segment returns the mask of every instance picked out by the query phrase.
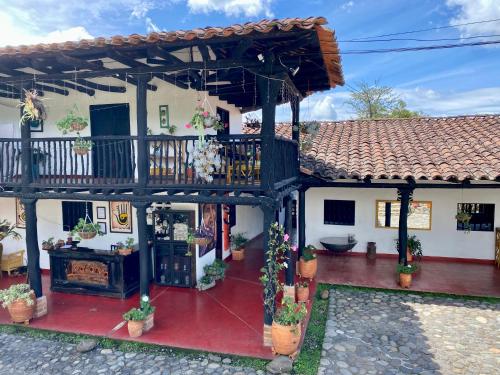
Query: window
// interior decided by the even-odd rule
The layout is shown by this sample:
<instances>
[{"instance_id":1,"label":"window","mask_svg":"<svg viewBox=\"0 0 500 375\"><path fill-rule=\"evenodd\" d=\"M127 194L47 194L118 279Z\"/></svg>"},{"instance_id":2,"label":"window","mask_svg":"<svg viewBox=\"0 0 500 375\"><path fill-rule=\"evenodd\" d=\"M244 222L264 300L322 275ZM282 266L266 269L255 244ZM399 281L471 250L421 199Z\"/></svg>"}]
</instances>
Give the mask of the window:
<instances>
[{"instance_id":1,"label":"window","mask_svg":"<svg viewBox=\"0 0 500 375\"><path fill-rule=\"evenodd\" d=\"M324 200L324 224L333 225L346 225L351 226L355 225L355 201L347 200Z\"/></svg>"},{"instance_id":2,"label":"window","mask_svg":"<svg viewBox=\"0 0 500 375\"><path fill-rule=\"evenodd\" d=\"M457 203L457 212L466 212L472 215L469 224L470 231L494 231L494 226L495 204L469 203ZM464 224L457 221L457 230L464 230Z\"/></svg>"},{"instance_id":3,"label":"window","mask_svg":"<svg viewBox=\"0 0 500 375\"><path fill-rule=\"evenodd\" d=\"M395 200L376 200L376 228L398 228L399 224L400 202ZM408 229L425 230L431 230L432 202L428 201L412 201L410 205L408 219Z\"/></svg>"},{"instance_id":4,"label":"window","mask_svg":"<svg viewBox=\"0 0 500 375\"><path fill-rule=\"evenodd\" d=\"M63 231L70 232L77 224L80 218L85 218L86 214L86 204L88 209L88 214L91 220L93 220L93 210L92 203L86 202L62 201Z\"/></svg>"}]
</instances>

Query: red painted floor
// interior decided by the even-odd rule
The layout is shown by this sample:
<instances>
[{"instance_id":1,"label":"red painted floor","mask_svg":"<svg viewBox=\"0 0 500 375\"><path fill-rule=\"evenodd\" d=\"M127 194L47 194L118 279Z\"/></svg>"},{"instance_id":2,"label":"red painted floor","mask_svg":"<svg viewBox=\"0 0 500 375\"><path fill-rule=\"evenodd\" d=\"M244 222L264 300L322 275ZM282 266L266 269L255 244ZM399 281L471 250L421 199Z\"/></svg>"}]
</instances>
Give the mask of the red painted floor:
<instances>
[{"instance_id":1,"label":"red painted floor","mask_svg":"<svg viewBox=\"0 0 500 375\"><path fill-rule=\"evenodd\" d=\"M154 329L137 339L129 338L126 325L113 332L113 328L122 323L122 313L138 305L138 294L124 300L95 296L84 296L50 291L50 279L48 275L42 275L43 289L48 301L48 315L30 322L31 327L64 332L82 333L119 339L132 340L169 346L268 359L272 358L271 348L263 346L263 314L262 287L258 279L263 262L263 253L260 239L250 242L247 247L245 260L241 262L231 261L224 281L218 283L215 288L202 292L196 290L152 285L151 290L151 301L156 308ZM25 282L23 278L8 277L5 275L0 281L0 288L4 288L13 283ZM0 309L0 324L10 323L7 310ZM311 295L314 295L315 285L311 285Z\"/></svg>"},{"instance_id":2,"label":"red painted floor","mask_svg":"<svg viewBox=\"0 0 500 375\"><path fill-rule=\"evenodd\" d=\"M463 263L439 260L425 260L420 263L420 270L414 275L411 289L419 291L438 292L464 295L500 297L500 269L492 265L485 264ZM397 275L395 271L397 259L380 257L373 261L368 260L365 256L336 256L325 254L318 254L318 273L317 282L372 287L377 288L400 289L397 283Z\"/></svg>"}]
</instances>

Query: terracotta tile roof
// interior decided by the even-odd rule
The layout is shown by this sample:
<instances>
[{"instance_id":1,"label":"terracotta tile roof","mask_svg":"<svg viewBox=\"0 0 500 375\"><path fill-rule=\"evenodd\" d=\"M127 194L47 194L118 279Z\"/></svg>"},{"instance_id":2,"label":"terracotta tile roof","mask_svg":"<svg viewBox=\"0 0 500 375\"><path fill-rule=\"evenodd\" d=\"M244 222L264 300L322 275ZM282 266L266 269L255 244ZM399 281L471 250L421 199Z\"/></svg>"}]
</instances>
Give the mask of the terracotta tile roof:
<instances>
[{"instance_id":1,"label":"terracotta tile roof","mask_svg":"<svg viewBox=\"0 0 500 375\"><path fill-rule=\"evenodd\" d=\"M500 180L500 115L467 116L434 118L358 120L331 122L322 122L311 149L302 155L302 167L310 171L315 175L327 179L362 178L383 179L387 178L404 179L409 178L435 180ZM277 134L291 138L291 124L277 124ZM258 132L253 129L246 132Z\"/></svg>"},{"instance_id":2,"label":"terracotta tile roof","mask_svg":"<svg viewBox=\"0 0 500 375\"><path fill-rule=\"evenodd\" d=\"M258 22L249 22L242 24L236 24L226 27L208 27L189 30L181 30L166 32L153 32L146 35L132 34L127 36L117 35L110 37L98 37L94 39L83 39L79 41L69 41L61 43L55 43L0 47L0 57L9 56L23 56L40 53L63 52L78 50L88 50L94 48L124 46L139 46L162 42L173 43L179 41L205 40L215 38L221 38L233 36L243 36L255 33L268 33L272 31L286 32L298 29L316 31L320 42L320 48L329 77L331 87L344 83L340 61L340 55L334 32L323 26L328 23L325 17L310 17L308 18L290 18L269 20L265 19Z\"/></svg>"}]
</instances>

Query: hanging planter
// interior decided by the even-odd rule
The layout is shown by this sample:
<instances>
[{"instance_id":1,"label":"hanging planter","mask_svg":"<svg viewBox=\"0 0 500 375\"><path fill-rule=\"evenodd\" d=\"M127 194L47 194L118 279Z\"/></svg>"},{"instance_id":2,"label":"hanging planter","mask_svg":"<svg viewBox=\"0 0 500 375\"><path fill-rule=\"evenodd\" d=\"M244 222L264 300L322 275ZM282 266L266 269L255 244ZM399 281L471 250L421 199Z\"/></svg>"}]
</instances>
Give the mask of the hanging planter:
<instances>
[{"instance_id":1,"label":"hanging planter","mask_svg":"<svg viewBox=\"0 0 500 375\"><path fill-rule=\"evenodd\" d=\"M195 108L195 112L189 124L196 129L199 133L204 131L204 129L209 129L211 128L215 130L223 130L224 126L218 114L213 114L210 104L205 97L204 101Z\"/></svg>"},{"instance_id":2,"label":"hanging planter","mask_svg":"<svg viewBox=\"0 0 500 375\"><path fill-rule=\"evenodd\" d=\"M86 240L94 238L98 235L102 236L103 234L98 223L95 224L90 221L91 220L87 221L88 216L84 219L80 218L77 224L70 233L73 235L77 234L78 235L77 239Z\"/></svg>"},{"instance_id":3,"label":"hanging planter","mask_svg":"<svg viewBox=\"0 0 500 375\"><path fill-rule=\"evenodd\" d=\"M466 233L470 233L470 228L471 230L470 223L471 218L472 220L472 215L469 213L465 211L460 211L456 214L455 219L456 219L458 223L462 224L464 232Z\"/></svg>"},{"instance_id":4,"label":"hanging planter","mask_svg":"<svg viewBox=\"0 0 500 375\"><path fill-rule=\"evenodd\" d=\"M198 178L207 183L213 182L213 173L221 168L221 158L218 151L223 147L217 140L213 139L206 140L204 139L200 139L196 141L192 154L193 159L192 164L195 170L195 173Z\"/></svg>"},{"instance_id":5,"label":"hanging planter","mask_svg":"<svg viewBox=\"0 0 500 375\"><path fill-rule=\"evenodd\" d=\"M35 121L45 120L47 116L46 110L42 100L38 95L38 92L35 90L24 90L25 96L24 100L20 102L19 107L23 108L22 109L22 113L20 121L20 125Z\"/></svg>"},{"instance_id":6,"label":"hanging planter","mask_svg":"<svg viewBox=\"0 0 500 375\"><path fill-rule=\"evenodd\" d=\"M69 132L79 132L85 129L88 125L88 119L82 116L78 115L79 112L76 104L73 109L69 111L69 112L64 118L57 122L56 126L63 134L67 134Z\"/></svg>"},{"instance_id":7,"label":"hanging planter","mask_svg":"<svg viewBox=\"0 0 500 375\"><path fill-rule=\"evenodd\" d=\"M78 135L78 137L74 142L73 147L73 151L78 155L83 156L87 155L92 148L93 144L94 143L90 140L86 140Z\"/></svg>"},{"instance_id":8,"label":"hanging planter","mask_svg":"<svg viewBox=\"0 0 500 375\"><path fill-rule=\"evenodd\" d=\"M190 229L187 236L186 241L188 244L192 244L197 245L203 247L207 246L209 243L213 241L213 238L207 236L200 232L200 230L192 230Z\"/></svg>"}]
</instances>

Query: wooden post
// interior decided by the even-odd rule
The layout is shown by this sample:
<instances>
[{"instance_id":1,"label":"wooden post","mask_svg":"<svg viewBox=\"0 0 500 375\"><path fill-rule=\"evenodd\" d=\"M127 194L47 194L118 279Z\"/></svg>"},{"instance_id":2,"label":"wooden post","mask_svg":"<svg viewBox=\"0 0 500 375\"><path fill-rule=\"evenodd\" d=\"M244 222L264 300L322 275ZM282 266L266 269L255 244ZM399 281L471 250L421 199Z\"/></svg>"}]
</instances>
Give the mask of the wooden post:
<instances>
[{"instance_id":1,"label":"wooden post","mask_svg":"<svg viewBox=\"0 0 500 375\"><path fill-rule=\"evenodd\" d=\"M136 96L137 114L137 131L138 143L137 148L138 152L137 159L138 180L141 191L146 187L149 174L148 166L149 156L149 151L145 137L147 136L147 93L148 77L142 73L137 76Z\"/></svg>"},{"instance_id":2,"label":"wooden post","mask_svg":"<svg viewBox=\"0 0 500 375\"><path fill-rule=\"evenodd\" d=\"M298 142L299 142L300 138L300 99L296 96L294 96L290 102L292 114L292 139Z\"/></svg>"},{"instance_id":3,"label":"wooden post","mask_svg":"<svg viewBox=\"0 0 500 375\"><path fill-rule=\"evenodd\" d=\"M223 253L223 237L222 239L223 233L222 211L222 206L221 204L217 204L216 209L216 227L217 231L216 236L216 258L218 259L222 259Z\"/></svg>"},{"instance_id":4,"label":"wooden post","mask_svg":"<svg viewBox=\"0 0 500 375\"><path fill-rule=\"evenodd\" d=\"M261 208L263 212L264 216L263 223L263 242L264 258L264 262L267 262L267 255L269 248L269 229L271 225L275 220L276 211L276 207L269 205L262 205ZM274 312L269 307L264 304L264 319L263 342L264 346L271 346L271 328ZM267 297L264 293L264 299Z\"/></svg>"},{"instance_id":5,"label":"wooden post","mask_svg":"<svg viewBox=\"0 0 500 375\"><path fill-rule=\"evenodd\" d=\"M302 188L299 191L299 204L298 213L299 217L298 230L298 248L299 246L298 253L298 257L302 256L302 252L305 247L305 194L306 190Z\"/></svg>"},{"instance_id":6,"label":"wooden post","mask_svg":"<svg viewBox=\"0 0 500 375\"><path fill-rule=\"evenodd\" d=\"M287 196L285 203L285 231L290 237L290 242L292 242L293 233L292 216L292 196ZM286 270L285 285L294 287L294 275L295 261L293 252L291 251L286 253L288 266Z\"/></svg>"},{"instance_id":7,"label":"wooden post","mask_svg":"<svg viewBox=\"0 0 500 375\"><path fill-rule=\"evenodd\" d=\"M40 264L40 252L38 246L37 223L36 204L37 200L35 199L21 198L21 203L24 205L25 211L26 241L27 255L27 264L29 283L37 298L42 297L42 286Z\"/></svg>"},{"instance_id":8,"label":"wooden post","mask_svg":"<svg viewBox=\"0 0 500 375\"><path fill-rule=\"evenodd\" d=\"M409 208L410 198L412 192L412 188L399 188L398 191L400 198L400 210L398 232L398 239L399 245L398 249L399 257L399 263L407 265L407 251L406 253L407 245L408 227L407 225Z\"/></svg>"},{"instance_id":9,"label":"wooden post","mask_svg":"<svg viewBox=\"0 0 500 375\"><path fill-rule=\"evenodd\" d=\"M28 186L33 180L33 166L31 158L32 151L30 137L31 139L31 129L29 123L22 123L21 126L21 158L22 182L23 188ZM20 96L22 102L25 98L25 85L22 84L17 87L20 91ZM23 108L20 108L20 116L22 116Z\"/></svg>"},{"instance_id":10,"label":"wooden post","mask_svg":"<svg viewBox=\"0 0 500 375\"><path fill-rule=\"evenodd\" d=\"M146 209L150 206L150 202L133 202L132 204L136 209L137 220L138 236L139 257L140 269L140 296L146 295L149 296L149 272L151 265L148 242L147 219L147 214Z\"/></svg>"}]
</instances>

